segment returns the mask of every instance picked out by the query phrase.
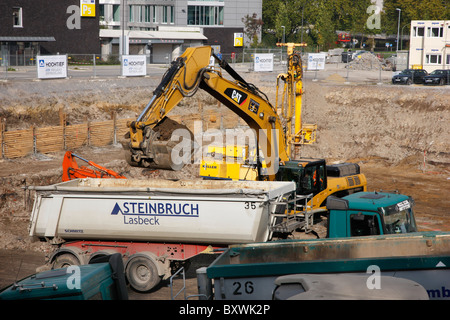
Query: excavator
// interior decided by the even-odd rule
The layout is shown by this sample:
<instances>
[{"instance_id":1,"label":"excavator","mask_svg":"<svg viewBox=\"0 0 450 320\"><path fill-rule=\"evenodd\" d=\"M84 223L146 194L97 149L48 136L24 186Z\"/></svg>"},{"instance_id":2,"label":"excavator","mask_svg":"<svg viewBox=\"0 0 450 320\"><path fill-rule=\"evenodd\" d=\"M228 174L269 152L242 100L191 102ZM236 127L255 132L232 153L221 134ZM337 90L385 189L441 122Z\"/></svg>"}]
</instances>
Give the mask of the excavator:
<instances>
[{"instance_id":1,"label":"excavator","mask_svg":"<svg viewBox=\"0 0 450 320\"><path fill-rule=\"evenodd\" d=\"M353 170L355 165L334 167L330 172L324 159L292 159L292 149L302 138L314 136L314 130L308 131L299 130L300 118L299 114L295 115L295 132L291 134L291 126L288 121L280 116L265 94L254 85L246 81L225 61L217 57L210 46L189 47L181 56L174 60L162 78L161 82L153 92L153 96L136 120L128 123L129 129L122 144L126 152L126 159L130 165L148 168L180 170L186 162L183 152L191 152L180 147L182 144L172 139L167 140L168 116L169 112L185 97L191 97L200 89L204 90L244 120L254 133L256 146L259 151L254 153L255 163L238 165L239 169L254 172L243 177L238 175L239 179L278 181L294 181L297 187L296 191L297 195L313 195L309 206L319 209L325 207L327 197L333 195L341 197L359 191L367 191L367 182L365 176L359 172L359 167ZM301 59L293 53L293 44L289 51L289 72L280 77L287 81L291 95L297 96L301 95L301 87L295 82L301 78ZM229 172L237 165L205 161L200 165L211 166L223 165L224 170L216 170L203 178L218 179L230 179ZM219 69L210 62L211 56L219 64ZM221 70L226 71L229 77L225 78ZM333 176L327 175L328 170Z\"/></svg>"},{"instance_id":2,"label":"excavator","mask_svg":"<svg viewBox=\"0 0 450 320\"><path fill-rule=\"evenodd\" d=\"M62 165L63 171L62 180L63 182L68 181L75 179L82 178L107 178L122 179L126 179L126 177L112 170L99 165L80 156L71 151L67 151L64 156ZM91 167L85 166L79 166L75 158L77 158L87 163Z\"/></svg>"}]
</instances>

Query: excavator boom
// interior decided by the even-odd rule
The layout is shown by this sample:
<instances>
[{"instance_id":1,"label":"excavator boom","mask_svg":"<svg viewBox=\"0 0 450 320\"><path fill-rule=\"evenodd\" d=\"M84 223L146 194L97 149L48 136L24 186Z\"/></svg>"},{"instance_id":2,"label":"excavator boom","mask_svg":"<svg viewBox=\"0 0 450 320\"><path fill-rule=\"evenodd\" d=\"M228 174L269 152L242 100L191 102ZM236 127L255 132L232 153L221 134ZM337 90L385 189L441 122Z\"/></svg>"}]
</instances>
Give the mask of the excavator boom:
<instances>
[{"instance_id":1,"label":"excavator boom","mask_svg":"<svg viewBox=\"0 0 450 320\"><path fill-rule=\"evenodd\" d=\"M262 150L269 168L275 170L280 158L283 162L289 160L286 153L284 131L276 111L262 92L239 76L226 62L218 60L222 68L226 70L234 79L234 81L226 80L219 70L209 66L211 56L214 56L210 46L202 47L188 48L185 53L174 61L155 91L151 100L136 120L130 123L129 142L124 144L124 148L128 150L128 162L132 165L146 167L180 170L184 164L171 157L178 152L173 152L176 142L169 140L161 140L157 130L158 125L163 124L165 116L185 97L190 97L200 88L206 91L241 117L255 132L258 145L267 147ZM274 176L275 172L269 173Z\"/></svg>"}]
</instances>

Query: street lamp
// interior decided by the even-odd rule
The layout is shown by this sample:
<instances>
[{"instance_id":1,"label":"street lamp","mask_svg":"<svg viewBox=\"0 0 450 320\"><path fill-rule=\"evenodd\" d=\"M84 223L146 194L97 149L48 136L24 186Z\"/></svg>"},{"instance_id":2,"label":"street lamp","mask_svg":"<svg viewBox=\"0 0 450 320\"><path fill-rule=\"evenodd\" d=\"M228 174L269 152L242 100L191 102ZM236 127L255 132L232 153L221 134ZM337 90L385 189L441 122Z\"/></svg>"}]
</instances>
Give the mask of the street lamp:
<instances>
[{"instance_id":1,"label":"street lamp","mask_svg":"<svg viewBox=\"0 0 450 320\"><path fill-rule=\"evenodd\" d=\"M399 39L400 25L401 9L397 8L395 9L399 11L398 22L397 40L397 43L396 50L398 53Z\"/></svg>"},{"instance_id":2,"label":"street lamp","mask_svg":"<svg viewBox=\"0 0 450 320\"><path fill-rule=\"evenodd\" d=\"M281 27L283 30L283 35L282 42L285 43L285 26L281 26Z\"/></svg>"}]
</instances>

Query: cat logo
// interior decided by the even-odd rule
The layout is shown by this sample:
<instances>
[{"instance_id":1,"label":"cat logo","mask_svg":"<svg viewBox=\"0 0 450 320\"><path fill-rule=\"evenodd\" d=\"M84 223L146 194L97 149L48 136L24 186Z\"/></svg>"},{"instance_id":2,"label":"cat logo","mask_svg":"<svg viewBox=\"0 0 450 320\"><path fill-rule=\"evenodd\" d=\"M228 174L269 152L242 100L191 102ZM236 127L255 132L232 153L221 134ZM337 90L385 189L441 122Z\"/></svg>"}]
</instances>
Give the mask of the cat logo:
<instances>
[{"instance_id":1,"label":"cat logo","mask_svg":"<svg viewBox=\"0 0 450 320\"><path fill-rule=\"evenodd\" d=\"M229 97L235 102L239 105L242 105L246 100L248 95L242 91L230 88L228 88L225 90L225 94Z\"/></svg>"}]
</instances>

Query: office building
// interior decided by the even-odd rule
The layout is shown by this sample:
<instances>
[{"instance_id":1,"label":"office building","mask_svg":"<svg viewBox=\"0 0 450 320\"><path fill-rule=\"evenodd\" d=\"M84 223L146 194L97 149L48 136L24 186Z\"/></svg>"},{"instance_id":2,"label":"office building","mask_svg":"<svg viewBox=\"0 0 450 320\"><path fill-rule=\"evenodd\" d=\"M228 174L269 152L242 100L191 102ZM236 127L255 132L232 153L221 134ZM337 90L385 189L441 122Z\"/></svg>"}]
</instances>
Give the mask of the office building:
<instances>
[{"instance_id":1,"label":"office building","mask_svg":"<svg viewBox=\"0 0 450 320\"><path fill-rule=\"evenodd\" d=\"M100 37L102 45L102 54L119 54L127 51L131 54L147 54L153 63L163 63L171 60L182 53L186 47L205 44L215 46L216 51L220 50L224 53L238 52L242 51L242 46L236 47L234 42L235 34L242 34L244 25L241 18L256 13L258 17L262 17L262 0L250 0L246 1L230 0L214 0L210 1L198 0L99 0L100 9ZM128 51L126 47L122 48L120 40L122 36L129 42ZM124 11L120 10L125 1ZM124 21L123 26L120 21Z\"/></svg>"},{"instance_id":2,"label":"office building","mask_svg":"<svg viewBox=\"0 0 450 320\"><path fill-rule=\"evenodd\" d=\"M410 42L409 63L409 67L421 67L427 71L431 72L437 69L450 69L450 20L430 21L432 20L411 20Z\"/></svg>"},{"instance_id":3,"label":"office building","mask_svg":"<svg viewBox=\"0 0 450 320\"><path fill-rule=\"evenodd\" d=\"M159 63L167 63L182 53L186 47L208 44L214 46L215 50L230 54L242 51L242 46L236 46L235 35L242 35L244 26L241 18L256 13L258 17L262 17L262 0L250 0L246 1L230 0L62 0L55 1L39 0L34 1L20 0L2 0L0 6L0 64L17 65L27 65L34 64L33 58L38 54L101 54L103 59L109 56L118 56L123 53L147 55L148 62ZM121 47L121 43L127 44Z\"/></svg>"}]
</instances>

